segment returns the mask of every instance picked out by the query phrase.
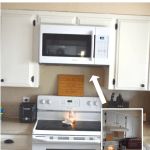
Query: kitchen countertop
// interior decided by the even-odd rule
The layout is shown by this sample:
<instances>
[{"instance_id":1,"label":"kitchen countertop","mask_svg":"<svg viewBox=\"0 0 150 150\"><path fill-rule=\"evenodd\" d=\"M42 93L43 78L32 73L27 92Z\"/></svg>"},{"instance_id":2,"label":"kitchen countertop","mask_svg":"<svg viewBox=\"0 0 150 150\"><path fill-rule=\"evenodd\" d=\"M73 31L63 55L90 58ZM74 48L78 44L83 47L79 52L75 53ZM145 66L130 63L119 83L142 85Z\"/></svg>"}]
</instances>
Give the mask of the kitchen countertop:
<instances>
[{"instance_id":1,"label":"kitchen countertop","mask_svg":"<svg viewBox=\"0 0 150 150\"><path fill-rule=\"evenodd\" d=\"M32 134L32 130L34 126L34 123L20 123L18 119L4 119L6 120L2 120L1 123L1 134L11 134L26 135L30 135Z\"/></svg>"},{"instance_id":2,"label":"kitchen countertop","mask_svg":"<svg viewBox=\"0 0 150 150\"><path fill-rule=\"evenodd\" d=\"M20 123L18 119L4 119L6 120L2 120L1 123L1 134L12 135L30 135L32 134L32 130L34 126L34 123ZM143 140L144 146L150 146L150 122L144 122L143 127Z\"/></svg>"},{"instance_id":3,"label":"kitchen countertop","mask_svg":"<svg viewBox=\"0 0 150 150\"><path fill-rule=\"evenodd\" d=\"M30 134L30 135L32 134L32 130L34 126L34 123L20 123L18 119L4 119L6 120L2 120L1 123L1 133L4 134ZM148 137L150 137L150 122L144 122L143 127L143 136Z\"/></svg>"},{"instance_id":4,"label":"kitchen countertop","mask_svg":"<svg viewBox=\"0 0 150 150\"><path fill-rule=\"evenodd\" d=\"M34 126L34 123L20 123L18 119L2 119L1 124L1 148L4 150L4 149L11 150L32 150L32 130ZM12 144L6 144L4 141L8 139L10 139L14 141L14 143Z\"/></svg>"}]
</instances>

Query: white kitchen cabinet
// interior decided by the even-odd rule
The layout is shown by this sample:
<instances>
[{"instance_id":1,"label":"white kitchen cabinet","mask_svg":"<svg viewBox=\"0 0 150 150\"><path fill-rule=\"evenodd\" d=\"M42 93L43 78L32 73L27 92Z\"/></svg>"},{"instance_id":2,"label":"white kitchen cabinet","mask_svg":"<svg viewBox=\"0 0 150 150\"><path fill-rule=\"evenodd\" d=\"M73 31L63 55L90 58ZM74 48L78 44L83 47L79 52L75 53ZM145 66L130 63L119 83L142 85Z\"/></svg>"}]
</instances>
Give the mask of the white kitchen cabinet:
<instances>
[{"instance_id":1,"label":"white kitchen cabinet","mask_svg":"<svg viewBox=\"0 0 150 150\"><path fill-rule=\"evenodd\" d=\"M130 116L127 116L127 127L128 131L126 133L126 137L133 137L133 128L132 130L133 123L132 125L133 119L132 118L134 117Z\"/></svg>"},{"instance_id":2,"label":"white kitchen cabinet","mask_svg":"<svg viewBox=\"0 0 150 150\"><path fill-rule=\"evenodd\" d=\"M117 112L109 110L110 111L106 111L106 125L109 126L121 127L125 127L125 115L122 113ZM103 118L105 118L105 112L103 115ZM103 125L105 125L105 119L103 122Z\"/></svg>"},{"instance_id":3,"label":"white kitchen cabinet","mask_svg":"<svg viewBox=\"0 0 150 150\"><path fill-rule=\"evenodd\" d=\"M90 26L88 25L104 26L114 26L116 21L116 19L110 15L106 15L102 14L104 15L97 14L93 15L94 14L78 14L77 17L77 23L80 25L86 25Z\"/></svg>"},{"instance_id":4,"label":"white kitchen cabinet","mask_svg":"<svg viewBox=\"0 0 150 150\"><path fill-rule=\"evenodd\" d=\"M126 133L126 137L130 137L128 138L135 137L141 137L142 133L141 129L142 131L141 126L141 121L139 117L131 115L128 115L127 118L127 127L128 131Z\"/></svg>"},{"instance_id":5,"label":"white kitchen cabinet","mask_svg":"<svg viewBox=\"0 0 150 150\"><path fill-rule=\"evenodd\" d=\"M115 84L115 89L132 90L147 90L148 88L148 79L149 59L150 39L150 20L141 17L141 19L136 19L131 17L130 19L118 19L117 39L117 43L116 48L117 49L116 56L115 75L114 74Z\"/></svg>"},{"instance_id":6,"label":"white kitchen cabinet","mask_svg":"<svg viewBox=\"0 0 150 150\"><path fill-rule=\"evenodd\" d=\"M106 133L104 132L116 131L120 131L124 132L124 135L127 135L125 136L130 138L133 137L141 137L142 134L141 129L142 131L141 126L141 117L140 119L139 115L134 114L134 112L132 113L124 111L118 110L119 111L113 110L107 110L103 112L103 120L104 134ZM106 111L106 115L105 113ZM106 123L105 121L106 119ZM105 128L106 127L108 128Z\"/></svg>"},{"instance_id":7,"label":"white kitchen cabinet","mask_svg":"<svg viewBox=\"0 0 150 150\"><path fill-rule=\"evenodd\" d=\"M38 16L38 21L39 23L50 24L65 24L80 25L84 25L91 26L89 25L100 26L110 26L115 24L116 20L116 18L112 15L99 14L85 13L78 13L56 12L37 12Z\"/></svg>"},{"instance_id":8,"label":"white kitchen cabinet","mask_svg":"<svg viewBox=\"0 0 150 150\"><path fill-rule=\"evenodd\" d=\"M133 136L136 137L141 137L142 133L141 129L142 130L141 128L142 124L142 123L140 118L136 116L134 116L132 122L132 128Z\"/></svg>"},{"instance_id":9,"label":"white kitchen cabinet","mask_svg":"<svg viewBox=\"0 0 150 150\"><path fill-rule=\"evenodd\" d=\"M2 36L2 71L1 80L2 86L23 87L38 87L39 81L39 66L37 62L33 60L33 49L34 45L32 44L35 44L33 39L34 29L33 22L36 18L36 16L31 14L32 13L28 13L21 11L2 11L2 24L1 28Z\"/></svg>"},{"instance_id":10,"label":"white kitchen cabinet","mask_svg":"<svg viewBox=\"0 0 150 150\"><path fill-rule=\"evenodd\" d=\"M32 136L30 135L1 135L1 146L2 150L32 150ZM6 140L13 140L13 143L8 143L10 144L5 143Z\"/></svg>"},{"instance_id":11,"label":"white kitchen cabinet","mask_svg":"<svg viewBox=\"0 0 150 150\"><path fill-rule=\"evenodd\" d=\"M126 121L125 117L127 117L122 113L116 113L116 123L118 127L122 127L126 128Z\"/></svg>"},{"instance_id":12,"label":"white kitchen cabinet","mask_svg":"<svg viewBox=\"0 0 150 150\"><path fill-rule=\"evenodd\" d=\"M116 112L112 111L106 111L106 126L116 126Z\"/></svg>"},{"instance_id":13,"label":"white kitchen cabinet","mask_svg":"<svg viewBox=\"0 0 150 150\"><path fill-rule=\"evenodd\" d=\"M39 13L38 14L38 22L44 24L76 24L76 16L74 14L70 13L65 13L61 12L63 13L55 12L48 12L42 13L43 12Z\"/></svg>"}]
</instances>

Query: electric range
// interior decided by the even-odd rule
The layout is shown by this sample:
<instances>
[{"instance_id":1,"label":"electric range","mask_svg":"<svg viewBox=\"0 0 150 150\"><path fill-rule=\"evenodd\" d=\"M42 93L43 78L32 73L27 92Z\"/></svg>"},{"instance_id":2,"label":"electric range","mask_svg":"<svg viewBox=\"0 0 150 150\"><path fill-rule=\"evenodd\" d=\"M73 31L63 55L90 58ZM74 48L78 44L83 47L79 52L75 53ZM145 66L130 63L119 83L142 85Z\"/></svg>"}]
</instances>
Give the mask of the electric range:
<instances>
[{"instance_id":1,"label":"electric range","mask_svg":"<svg viewBox=\"0 0 150 150\"><path fill-rule=\"evenodd\" d=\"M38 96L37 103L37 120L33 129L32 136L32 150L100 150L101 144L101 120L101 103L98 97L81 97L59 96L48 96L42 95Z\"/></svg>"}]
</instances>

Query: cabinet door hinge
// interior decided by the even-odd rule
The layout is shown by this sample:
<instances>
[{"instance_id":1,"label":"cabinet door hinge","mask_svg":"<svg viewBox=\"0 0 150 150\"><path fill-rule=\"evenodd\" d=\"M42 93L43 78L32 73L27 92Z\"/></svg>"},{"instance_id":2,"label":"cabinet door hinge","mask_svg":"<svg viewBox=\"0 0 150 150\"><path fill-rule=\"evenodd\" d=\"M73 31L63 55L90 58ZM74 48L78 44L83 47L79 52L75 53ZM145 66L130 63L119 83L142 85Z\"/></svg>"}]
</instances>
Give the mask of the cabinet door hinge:
<instances>
[{"instance_id":1,"label":"cabinet door hinge","mask_svg":"<svg viewBox=\"0 0 150 150\"><path fill-rule=\"evenodd\" d=\"M116 23L115 26L115 30L119 29L118 28L118 23Z\"/></svg>"},{"instance_id":2,"label":"cabinet door hinge","mask_svg":"<svg viewBox=\"0 0 150 150\"><path fill-rule=\"evenodd\" d=\"M32 76L31 79L32 82L34 82L34 76Z\"/></svg>"},{"instance_id":3,"label":"cabinet door hinge","mask_svg":"<svg viewBox=\"0 0 150 150\"><path fill-rule=\"evenodd\" d=\"M104 116L105 114L105 120L104 121L106 125L107 119L107 113L105 111Z\"/></svg>"},{"instance_id":4,"label":"cabinet door hinge","mask_svg":"<svg viewBox=\"0 0 150 150\"><path fill-rule=\"evenodd\" d=\"M115 79L113 79L112 84L115 85Z\"/></svg>"},{"instance_id":5,"label":"cabinet door hinge","mask_svg":"<svg viewBox=\"0 0 150 150\"><path fill-rule=\"evenodd\" d=\"M33 20L33 26L37 25L36 24L36 20Z\"/></svg>"}]
</instances>

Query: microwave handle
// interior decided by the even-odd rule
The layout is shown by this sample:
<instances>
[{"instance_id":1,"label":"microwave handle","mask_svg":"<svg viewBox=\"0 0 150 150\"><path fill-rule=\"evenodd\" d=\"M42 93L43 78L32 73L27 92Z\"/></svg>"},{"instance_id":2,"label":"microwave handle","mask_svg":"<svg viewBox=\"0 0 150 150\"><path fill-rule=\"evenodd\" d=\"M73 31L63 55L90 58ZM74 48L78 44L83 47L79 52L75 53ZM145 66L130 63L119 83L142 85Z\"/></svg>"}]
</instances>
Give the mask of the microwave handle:
<instances>
[{"instance_id":1,"label":"microwave handle","mask_svg":"<svg viewBox=\"0 0 150 150\"><path fill-rule=\"evenodd\" d=\"M93 38L95 38L94 33L94 31L92 31L91 36L92 36L91 49L91 59L93 62L94 50L94 43L95 39Z\"/></svg>"}]
</instances>

